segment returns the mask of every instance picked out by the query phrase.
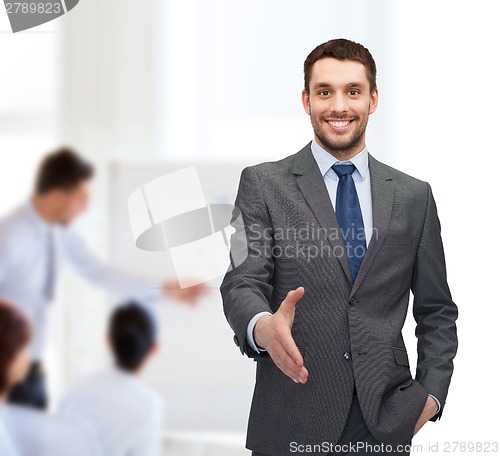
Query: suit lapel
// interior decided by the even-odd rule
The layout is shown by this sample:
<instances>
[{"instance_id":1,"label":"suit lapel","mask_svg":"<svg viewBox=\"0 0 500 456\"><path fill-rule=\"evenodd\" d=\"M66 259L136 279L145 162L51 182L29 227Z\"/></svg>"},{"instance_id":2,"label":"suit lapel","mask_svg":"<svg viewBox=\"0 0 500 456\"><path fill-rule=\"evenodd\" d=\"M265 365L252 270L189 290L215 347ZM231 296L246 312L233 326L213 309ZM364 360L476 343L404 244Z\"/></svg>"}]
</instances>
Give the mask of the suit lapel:
<instances>
[{"instance_id":1,"label":"suit lapel","mask_svg":"<svg viewBox=\"0 0 500 456\"><path fill-rule=\"evenodd\" d=\"M391 217L394 198L394 187L389 168L376 160L369 153L369 164L371 184L373 223L373 231L371 240L351 291L351 296L353 296L366 276L370 266L378 252L387 232Z\"/></svg>"},{"instance_id":2,"label":"suit lapel","mask_svg":"<svg viewBox=\"0 0 500 456\"><path fill-rule=\"evenodd\" d=\"M368 154L371 185L373 224L373 233L366 253L351 290L351 296L355 294L366 275L386 235L390 221L394 198L394 188L390 169ZM306 201L323 229L328 233L341 233L323 177L312 154L310 144L297 153L293 173L297 176L296 182ZM334 252L342 251L344 247L343 239L339 236L327 236ZM348 280L352 284L351 274L347 256L342 255L337 258Z\"/></svg>"},{"instance_id":3,"label":"suit lapel","mask_svg":"<svg viewBox=\"0 0 500 456\"><path fill-rule=\"evenodd\" d=\"M328 234L328 239L334 252L344 251L344 243L340 233L341 233L324 179L311 151L310 144L297 153L293 173L297 176L296 182L305 199L321 226ZM342 255L337 258L341 265L348 280L352 285L352 280L348 260L346 255ZM339 236L331 236L330 233L337 233Z\"/></svg>"}]
</instances>

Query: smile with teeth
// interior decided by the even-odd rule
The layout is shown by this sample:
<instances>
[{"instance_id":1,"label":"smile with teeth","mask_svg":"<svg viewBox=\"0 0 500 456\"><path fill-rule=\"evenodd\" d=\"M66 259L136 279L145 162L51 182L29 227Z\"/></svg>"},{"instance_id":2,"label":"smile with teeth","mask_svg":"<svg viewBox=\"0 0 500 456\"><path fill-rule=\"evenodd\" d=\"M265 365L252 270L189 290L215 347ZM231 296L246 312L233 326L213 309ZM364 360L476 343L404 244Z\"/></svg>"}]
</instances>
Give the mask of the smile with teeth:
<instances>
[{"instance_id":1,"label":"smile with teeth","mask_svg":"<svg viewBox=\"0 0 500 456\"><path fill-rule=\"evenodd\" d=\"M353 120L347 120L343 121L328 121L328 124L335 129L343 129L347 127L352 121Z\"/></svg>"}]
</instances>

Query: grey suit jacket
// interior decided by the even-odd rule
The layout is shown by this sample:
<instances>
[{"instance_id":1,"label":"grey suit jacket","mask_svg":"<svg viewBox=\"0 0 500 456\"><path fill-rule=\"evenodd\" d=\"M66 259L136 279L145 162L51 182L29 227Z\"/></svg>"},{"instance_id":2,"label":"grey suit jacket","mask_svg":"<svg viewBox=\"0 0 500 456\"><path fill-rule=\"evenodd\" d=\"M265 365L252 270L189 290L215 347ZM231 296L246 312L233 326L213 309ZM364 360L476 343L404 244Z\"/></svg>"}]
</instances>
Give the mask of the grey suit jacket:
<instances>
[{"instance_id":1,"label":"grey suit jacket","mask_svg":"<svg viewBox=\"0 0 500 456\"><path fill-rule=\"evenodd\" d=\"M447 284L445 261L436 206L429 184L409 176L378 161L369 154L374 232L356 279L353 284L342 237L323 177L312 154L310 144L297 153L275 162L267 162L245 168L242 172L231 224L236 230L231 239L231 254L233 265L226 274L220 287L226 317L235 334L234 340L242 352L256 360L256 381L248 425L247 448L263 454L276 455L290 454L290 443L309 444L336 443L345 425L355 384L362 413L371 432L381 442L392 445L409 442L429 393L437 397L442 405L441 411L432 420L440 418L445 404L458 345L455 322L459 314ZM246 342L247 324L260 311L276 311L290 289L305 287L305 295L297 304L292 333L309 372L307 384L296 384L279 370L267 353L257 354ZM413 309L418 340L418 361L415 378L411 375L408 356L401 331L407 314L410 290L414 296Z\"/></svg>"}]
</instances>

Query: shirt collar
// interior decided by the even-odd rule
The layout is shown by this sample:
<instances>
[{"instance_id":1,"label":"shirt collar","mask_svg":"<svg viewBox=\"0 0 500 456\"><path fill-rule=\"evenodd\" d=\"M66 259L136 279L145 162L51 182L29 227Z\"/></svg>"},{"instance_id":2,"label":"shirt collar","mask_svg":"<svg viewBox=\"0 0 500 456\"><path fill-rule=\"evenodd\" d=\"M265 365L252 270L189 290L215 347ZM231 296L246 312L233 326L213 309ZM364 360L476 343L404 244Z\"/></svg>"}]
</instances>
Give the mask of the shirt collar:
<instances>
[{"instance_id":1,"label":"shirt collar","mask_svg":"<svg viewBox=\"0 0 500 456\"><path fill-rule=\"evenodd\" d=\"M314 157L323 176L327 173L334 164L339 163L352 163L356 168L360 175L362 180L364 180L369 172L368 153L367 147L366 147L349 160L340 161L335 157L324 149L313 139L311 146L311 150Z\"/></svg>"},{"instance_id":2,"label":"shirt collar","mask_svg":"<svg viewBox=\"0 0 500 456\"><path fill-rule=\"evenodd\" d=\"M108 368L108 373L109 371L112 375L121 379L124 381L134 384L140 384L140 382L134 373L126 370L117 366L118 365L114 364L112 366Z\"/></svg>"},{"instance_id":3,"label":"shirt collar","mask_svg":"<svg viewBox=\"0 0 500 456\"><path fill-rule=\"evenodd\" d=\"M32 200L31 199L26 203L25 210L30 222L34 228L39 234L43 234L48 233L52 229L52 225L42 218L35 208Z\"/></svg>"}]
</instances>

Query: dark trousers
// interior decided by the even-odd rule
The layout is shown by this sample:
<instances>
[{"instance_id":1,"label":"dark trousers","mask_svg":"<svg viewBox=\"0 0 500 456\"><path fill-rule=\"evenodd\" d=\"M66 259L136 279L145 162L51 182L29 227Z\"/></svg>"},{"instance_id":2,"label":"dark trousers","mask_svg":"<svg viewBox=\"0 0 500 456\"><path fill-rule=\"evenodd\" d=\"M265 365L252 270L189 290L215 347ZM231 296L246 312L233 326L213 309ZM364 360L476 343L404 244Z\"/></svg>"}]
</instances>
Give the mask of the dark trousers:
<instances>
[{"instance_id":1,"label":"dark trousers","mask_svg":"<svg viewBox=\"0 0 500 456\"><path fill-rule=\"evenodd\" d=\"M358 398L356 394L356 390L354 390L353 398L345 427L336 446L343 446L339 448L340 452L327 453L330 456L346 456L350 455L355 456L394 455L405 456L409 456L410 452L408 451L411 441L407 443L407 448L398 448L394 445L391 452L387 451L387 445L381 446L380 442L372 435L367 426L362 414ZM252 451L252 456L278 456L276 455L266 455ZM325 455L325 453L320 454Z\"/></svg>"},{"instance_id":2,"label":"dark trousers","mask_svg":"<svg viewBox=\"0 0 500 456\"><path fill-rule=\"evenodd\" d=\"M354 455L363 456L386 455L386 454L403 456L407 456L411 453L408 451L411 444L411 440L399 449L396 445L392 447L392 451L388 451L389 447L380 443L370 432L363 417L357 395L353 395L353 399L346 424L337 445L342 445L341 452L328 453L331 455L339 455L343 456Z\"/></svg>"},{"instance_id":3,"label":"dark trousers","mask_svg":"<svg viewBox=\"0 0 500 456\"><path fill-rule=\"evenodd\" d=\"M16 405L26 406L40 410L46 410L48 406L48 397L46 387L45 373L40 362L33 362L25 379L14 387L11 391L8 398L8 403Z\"/></svg>"}]
</instances>

